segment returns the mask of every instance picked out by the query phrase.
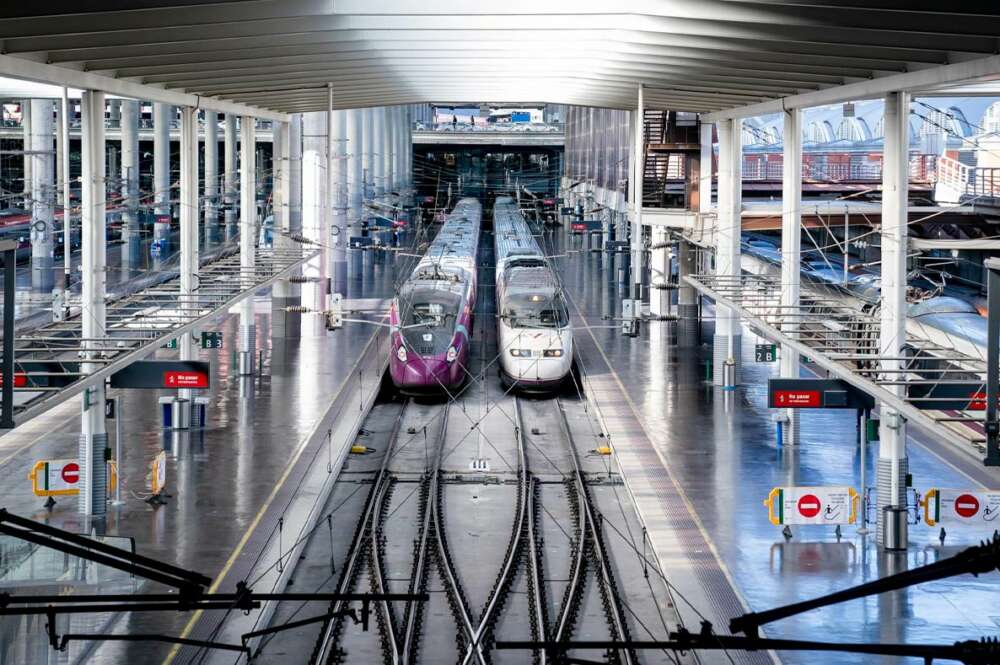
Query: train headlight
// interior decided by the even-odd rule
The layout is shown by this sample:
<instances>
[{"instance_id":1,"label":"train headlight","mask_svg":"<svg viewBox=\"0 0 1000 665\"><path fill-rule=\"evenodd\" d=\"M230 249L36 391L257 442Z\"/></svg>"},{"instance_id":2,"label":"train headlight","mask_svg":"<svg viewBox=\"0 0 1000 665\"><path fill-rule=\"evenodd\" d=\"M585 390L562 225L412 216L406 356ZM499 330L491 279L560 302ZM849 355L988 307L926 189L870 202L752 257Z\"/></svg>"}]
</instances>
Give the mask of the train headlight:
<instances>
[{"instance_id":1,"label":"train headlight","mask_svg":"<svg viewBox=\"0 0 1000 665\"><path fill-rule=\"evenodd\" d=\"M546 349L543 353L544 357L563 357L563 349Z\"/></svg>"},{"instance_id":2,"label":"train headlight","mask_svg":"<svg viewBox=\"0 0 1000 665\"><path fill-rule=\"evenodd\" d=\"M404 346L400 346L397 350L396 354L399 361L404 363L407 362L407 352Z\"/></svg>"},{"instance_id":3,"label":"train headlight","mask_svg":"<svg viewBox=\"0 0 1000 665\"><path fill-rule=\"evenodd\" d=\"M457 358L458 352L455 346L450 346L447 351L446 355L446 359L448 363L454 362Z\"/></svg>"},{"instance_id":4,"label":"train headlight","mask_svg":"<svg viewBox=\"0 0 1000 665\"><path fill-rule=\"evenodd\" d=\"M521 357L526 358L531 357L532 353L530 349L511 349L510 352L511 356L516 357Z\"/></svg>"}]
</instances>

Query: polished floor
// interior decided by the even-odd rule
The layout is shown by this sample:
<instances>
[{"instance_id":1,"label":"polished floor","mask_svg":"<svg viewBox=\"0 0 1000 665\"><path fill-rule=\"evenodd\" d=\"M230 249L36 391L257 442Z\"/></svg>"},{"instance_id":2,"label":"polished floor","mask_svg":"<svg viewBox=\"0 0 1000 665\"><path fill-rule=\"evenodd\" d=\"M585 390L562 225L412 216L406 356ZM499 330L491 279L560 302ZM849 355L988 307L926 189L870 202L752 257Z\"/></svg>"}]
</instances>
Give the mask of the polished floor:
<instances>
[{"instance_id":1,"label":"polished floor","mask_svg":"<svg viewBox=\"0 0 1000 665\"><path fill-rule=\"evenodd\" d=\"M27 474L36 460L74 458L77 453L80 404L74 399L0 438L0 505L15 513L77 532L132 537L137 551L215 577L236 558L256 556L240 546L258 524L263 508L288 469L291 458L339 389L351 390L358 377L352 370L375 327L348 335L338 331L319 337L281 340L270 337L270 298L260 293L255 302L258 350L263 353L263 371L255 378L239 378L234 371L239 316L234 313L221 314L210 328L224 332L224 349L201 351L201 358L212 363L212 388L203 392L210 400L205 428L186 431L162 429L158 399L169 391L124 391L122 505L110 506L106 520L87 523L77 513L76 497L59 498L51 512L42 507L43 499L33 496ZM43 620L28 621L0 618L0 663L67 663L89 653L99 663L162 663L171 646L157 643L115 644L71 643L67 652L57 653L49 649ZM24 593L44 593L43 589L59 588L65 593L96 593L155 589L101 567L83 565L77 560L33 555L12 571L0 564L0 587L12 586ZM181 634L190 617L181 613L132 614L59 619L59 632L113 632ZM391 255L374 261L370 254L356 258L347 291L357 297L382 297L392 292L396 261ZM167 504L156 508L146 502L150 461L162 450L167 451ZM0 540L0 552L9 552L17 543ZM162 350L157 357L175 357L176 351Z\"/></svg>"},{"instance_id":2,"label":"polished floor","mask_svg":"<svg viewBox=\"0 0 1000 665\"><path fill-rule=\"evenodd\" d=\"M840 540L830 527L796 527L791 541L769 522L763 503L772 487L792 485L860 485L860 456L854 411L806 411L802 418L802 443L794 447L777 445L773 412L766 407L766 379L777 371L777 364L753 364L755 336L746 328L743 333L744 383L735 393L712 387L707 372L713 323L706 319L693 346L690 332L671 322L644 322L639 338L622 337L616 323L605 317L619 316L621 296L615 270L603 255L581 252L562 260L565 285L580 314L577 323L607 358L587 360L591 372L614 374L627 391L645 431L680 488L683 498L712 542L714 551L747 606L756 611L817 596L949 556L991 534L980 531L949 529L944 545L939 542L939 531L919 524L910 527L910 549L901 555L882 552L874 545L874 534L858 535L856 527L846 527ZM1000 625L996 601L1000 574L977 577L965 576L817 610L765 626L767 637L839 641L953 644L957 641L996 635ZM1000 472L984 469L963 452L924 440L913 432L907 445L914 489L1000 487ZM785 663L859 663L907 661L854 655L782 652L778 656ZM867 484L873 487L878 443L871 442L867 451ZM569 238L570 249L579 248L580 238Z\"/></svg>"}]
</instances>

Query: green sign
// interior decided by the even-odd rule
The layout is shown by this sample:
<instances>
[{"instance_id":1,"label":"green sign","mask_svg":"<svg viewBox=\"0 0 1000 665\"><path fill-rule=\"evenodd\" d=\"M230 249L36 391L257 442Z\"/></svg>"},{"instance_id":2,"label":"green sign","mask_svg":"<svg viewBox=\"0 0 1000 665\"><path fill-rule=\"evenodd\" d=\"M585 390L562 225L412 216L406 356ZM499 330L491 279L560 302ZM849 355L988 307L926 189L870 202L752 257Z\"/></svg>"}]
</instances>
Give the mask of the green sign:
<instances>
[{"instance_id":1,"label":"green sign","mask_svg":"<svg viewBox=\"0 0 1000 665\"><path fill-rule=\"evenodd\" d=\"M178 338L174 338L163 344L162 348L171 349L178 349Z\"/></svg>"},{"instance_id":2,"label":"green sign","mask_svg":"<svg viewBox=\"0 0 1000 665\"><path fill-rule=\"evenodd\" d=\"M223 334L219 331L203 331L201 334L201 346L205 349L223 349Z\"/></svg>"},{"instance_id":3,"label":"green sign","mask_svg":"<svg viewBox=\"0 0 1000 665\"><path fill-rule=\"evenodd\" d=\"M762 363L771 363L777 360L777 344L755 344L755 362Z\"/></svg>"}]
</instances>

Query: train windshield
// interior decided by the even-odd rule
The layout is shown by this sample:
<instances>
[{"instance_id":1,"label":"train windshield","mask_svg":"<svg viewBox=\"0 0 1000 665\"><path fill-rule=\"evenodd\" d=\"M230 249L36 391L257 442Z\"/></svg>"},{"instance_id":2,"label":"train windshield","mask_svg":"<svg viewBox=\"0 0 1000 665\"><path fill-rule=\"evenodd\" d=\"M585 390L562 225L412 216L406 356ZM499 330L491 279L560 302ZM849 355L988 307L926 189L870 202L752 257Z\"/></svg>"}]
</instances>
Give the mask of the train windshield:
<instances>
[{"instance_id":1,"label":"train windshield","mask_svg":"<svg viewBox=\"0 0 1000 665\"><path fill-rule=\"evenodd\" d=\"M403 301L402 314L403 335L409 348L420 355L437 355L446 353L453 337L459 311L461 299L458 294L439 290L428 292L410 293L410 301Z\"/></svg>"},{"instance_id":2,"label":"train windshield","mask_svg":"<svg viewBox=\"0 0 1000 665\"><path fill-rule=\"evenodd\" d=\"M505 305L503 315L508 325L515 328L561 328L568 325L568 313L565 302L560 295L544 294L517 294L508 296Z\"/></svg>"}]
</instances>

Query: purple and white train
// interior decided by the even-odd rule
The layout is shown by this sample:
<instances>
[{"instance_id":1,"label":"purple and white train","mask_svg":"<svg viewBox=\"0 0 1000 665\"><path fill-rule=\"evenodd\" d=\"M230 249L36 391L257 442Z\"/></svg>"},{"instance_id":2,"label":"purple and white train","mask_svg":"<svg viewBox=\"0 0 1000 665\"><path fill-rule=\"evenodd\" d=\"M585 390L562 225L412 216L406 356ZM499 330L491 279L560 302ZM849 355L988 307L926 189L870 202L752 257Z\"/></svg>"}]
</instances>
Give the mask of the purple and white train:
<instances>
[{"instance_id":1,"label":"purple and white train","mask_svg":"<svg viewBox=\"0 0 1000 665\"><path fill-rule=\"evenodd\" d=\"M393 383L401 393L413 395L452 392L463 384L467 374L472 318L476 303L477 285L476 260L483 206L475 198L460 199L445 221L429 248L398 292L390 311L391 339L390 373Z\"/></svg>"}]
</instances>

